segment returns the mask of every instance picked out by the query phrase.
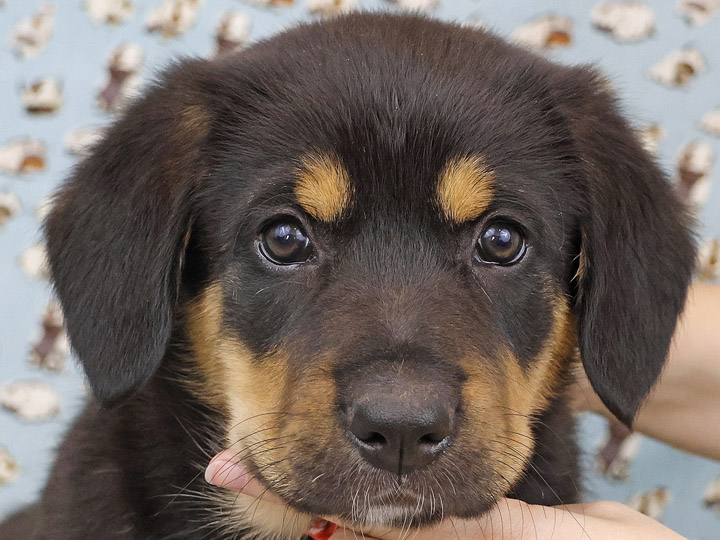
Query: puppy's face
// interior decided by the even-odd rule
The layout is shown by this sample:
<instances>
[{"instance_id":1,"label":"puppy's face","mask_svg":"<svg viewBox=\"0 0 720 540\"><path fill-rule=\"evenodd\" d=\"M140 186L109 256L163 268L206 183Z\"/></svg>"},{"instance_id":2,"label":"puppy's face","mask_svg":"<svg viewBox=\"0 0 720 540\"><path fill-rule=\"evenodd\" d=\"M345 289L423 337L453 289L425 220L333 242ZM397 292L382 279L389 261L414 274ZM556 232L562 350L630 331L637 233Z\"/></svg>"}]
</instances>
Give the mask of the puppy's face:
<instances>
[{"instance_id":1,"label":"puppy's face","mask_svg":"<svg viewBox=\"0 0 720 540\"><path fill-rule=\"evenodd\" d=\"M62 193L48 224L51 262L73 342L100 399L113 402L139 386L161 363L172 331L183 336L192 354L182 360L190 390L225 415L227 443L266 485L302 513L339 516L361 523L417 525L439 520L443 515L477 516L517 483L534 451L532 424L560 389L576 346L591 380L612 411L628 423L661 367L690 274L692 249L681 208L614 109L600 82L588 71L556 68L484 34L415 18L356 16L297 30L216 64L187 64L135 106ZM100 345L80 319L93 317L76 282L79 259L87 261L85 276L97 274L96 257L104 268L111 300L127 290L121 304L90 306L109 343ZM117 322L131 323L142 339L127 340ZM661 252L668 243L686 254L668 261ZM137 157L133 164L120 165L122 150ZM111 246L100 255L92 249L104 241ZM111 346L116 363L101 361ZM139 216L128 224L113 216Z\"/></svg>"},{"instance_id":2,"label":"puppy's face","mask_svg":"<svg viewBox=\"0 0 720 540\"><path fill-rule=\"evenodd\" d=\"M348 107L353 99L367 102L350 123L338 122L334 105L319 101L276 120L265 118L264 132L255 131L255 167L240 154L225 155L207 181L219 189L202 199L195 223L198 244L215 255L209 283L193 302L188 323L196 357L216 400L230 411L228 443L274 491L308 513L338 515L361 522L425 523L443 514L474 516L516 483L534 449L529 425L557 388L575 340L568 288L575 223L571 199L557 200L576 167L556 151L561 134L547 138L552 126L529 107L526 118L509 128L495 102L467 97L467 104L486 120L462 126L462 111L457 118L440 117L435 103L408 104L399 123L390 105L358 94L337 99ZM391 90L391 101L410 102L413 90L400 87ZM304 126L309 145L284 128L287 123ZM236 121L238 140L250 137L241 123ZM284 138L281 144L263 139L263 132ZM450 84L441 100L453 98Z\"/></svg>"}]
</instances>

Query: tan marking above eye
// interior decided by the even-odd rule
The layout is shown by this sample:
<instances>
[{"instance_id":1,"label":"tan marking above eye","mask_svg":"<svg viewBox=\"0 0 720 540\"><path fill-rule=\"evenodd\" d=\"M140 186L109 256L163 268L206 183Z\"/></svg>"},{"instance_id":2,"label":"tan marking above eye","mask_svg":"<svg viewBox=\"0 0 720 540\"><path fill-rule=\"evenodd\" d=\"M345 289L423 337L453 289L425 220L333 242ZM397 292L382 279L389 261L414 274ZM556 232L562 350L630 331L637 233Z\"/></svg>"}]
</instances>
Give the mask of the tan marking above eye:
<instances>
[{"instance_id":1,"label":"tan marking above eye","mask_svg":"<svg viewBox=\"0 0 720 540\"><path fill-rule=\"evenodd\" d=\"M337 158L328 154L309 154L303 158L301 166L296 170L296 177L295 194L299 204L311 215L320 221L330 222L339 218L349 205L352 191L348 173Z\"/></svg>"},{"instance_id":2,"label":"tan marking above eye","mask_svg":"<svg viewBox=\"0 0 720 540\"><path fill-rule=\"evenodd\" d=\"M437 188L437 199L445 218L456 223L462 223L476 219L487 209L492 200L494 181L494 173L480 156L466 156L454 158L448 161L439 176Z\"/></svg>"}]
</instances>

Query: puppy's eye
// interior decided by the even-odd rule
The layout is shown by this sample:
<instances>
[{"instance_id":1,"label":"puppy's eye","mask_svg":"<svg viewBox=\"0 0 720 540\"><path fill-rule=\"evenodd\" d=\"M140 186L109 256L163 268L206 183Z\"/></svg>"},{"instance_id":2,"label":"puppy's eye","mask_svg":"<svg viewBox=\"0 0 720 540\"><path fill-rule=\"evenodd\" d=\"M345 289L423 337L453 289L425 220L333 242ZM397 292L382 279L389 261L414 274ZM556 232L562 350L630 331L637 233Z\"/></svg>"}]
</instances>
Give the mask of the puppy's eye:
<instances>
[{"instance_id":1,"label":"puppy's eye","mask_svg":"<svg viewBox=\"0 0 720 540\"><path fill-rule=\"evenodd\" d=\"M285 219L270 223L262 230L260 241L260 250L263 256L271 262L277 265L289 265L303 263L310 259L313 253L312 244L300 225L290 220Z\"/></svg>"},{"instance_id":2,"label":"puppy's eye","mask_svg":"<svg viewBox=\"0 0 720 540\"><path fill-rule=\"evenodd\" d=\"M511 223L503 221L495 221L488 224L483 230L477 241L474 257L478 262L501 265L511 265L520 261L523 257L526 251L526 243L525 238L519 227Z\"/></svg>"}]
</instances>

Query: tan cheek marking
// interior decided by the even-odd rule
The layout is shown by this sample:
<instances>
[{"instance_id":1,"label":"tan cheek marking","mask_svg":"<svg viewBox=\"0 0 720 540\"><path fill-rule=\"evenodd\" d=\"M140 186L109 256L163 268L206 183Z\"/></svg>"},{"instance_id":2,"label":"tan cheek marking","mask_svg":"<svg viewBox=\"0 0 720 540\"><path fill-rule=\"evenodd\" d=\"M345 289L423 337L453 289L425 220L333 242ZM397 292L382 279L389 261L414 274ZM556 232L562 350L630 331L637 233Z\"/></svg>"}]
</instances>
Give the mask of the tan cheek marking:
<instances>
[{"instance_id":1,"label":"tan cheek marking","mask_svg":"<svg viewBox=\"0 0 720 540\"><path fill-rule=\"evenodd\" d=\"M560 382L560 373L567 359L572 356L575 345L574 321L566 299L557 297L551 330L543 348L533 362L529 370L525 371L521 368L517 359L510 354L506 358L506 367L510 383L508 387L508 406L518 413L514 427L529 436L530 432L530 425L527 417L544 411L556 393Z\"/></svg>"},{"instance_id":2,"label":"tan cheek marking","mask_svg":"<svg viewBox=\"0 0 720 540\"><path fill-rule=\"evenodd\" d=\"M517 404L524 413L531 414L543 411L558 389L560 373L567 359L572 356L576 342L575 326L571 311L566 299L558 296L555 305L551 330L542 350L534 360L529 371L523 372L516 359L511 363L515 368L508 367L520 373L514 376L521 377L523 389L516 395L512 396L512 402Z\"/></svg>"},{"instance_id":3,"label":"tan cheek marking","mask_svg":"<svg viewBox=\"0 0 720 540\"><path fill-rule=\"evenodd\" d=\"M243 344L222 330L222 292L219 284L209 286L196 303L190 308L188 329L195 367L200 376L194 385L189 381L192 391L204 400L227 411L230 417L228 432L228 441L232 446L242 439L242 448L250 448L251 444L262 445L264 441L277 434L286 382L287 360L281 350L260 359L256 358Z\"/></svg>"},{"instance_id":4,"label":"tan cheek marking","mask_svg":"<svg viewBox=\"0 0 720 540\"><path fill-rule=\"evenodd\" d=\"M279 350L263 358L261 362L249 362L251 356L237 341L223 340L220 345L220 356L231 361L225 365L225 377L230 391L228 396L230 415L229 442L238 441L234 447L241 457L249 456L276 492L281 494L289 488L298 488L297 479L292 474L290 462L302 461L298 455L293 458L293 451L300 451L305 455L318 455L328 442L339 439L339 434L334 432L335 425L332 421L335 390L331 377L316 376L303 378L300 392L293 392L288 382L287 352ZM261 530L270 538L299 538L310 525L311 517L288 507L278 508L277 504L260 502L255 499L230 497L234 515L238 521L238 528L247 527L249 519L254 530Z\"/></svg>"},{"instance_id":5,"label":"tan cheek marking","mask_svg":"<svg viewBox=\"0 0 720 540\"><path fill-rule=\"evenodd\" d=\"M330 222L340 217L349 205L351 196L351 186L348 173L337 158L324 154L311 154L304 158L301 165L296 171L295 195L301 206L312 216L321 221Z\"/></svg>"},{"instance_id":6,"label":"tan cheek marking","mask_svg":"<svg viewBox=\"0 0 720 540\"><path fill-rule=\"evenodd\" d=\"M467 381L463 388L463 401L469 405L471 409L480 412L492 409L495 403L495 396L496 392L494 389L499 378L499 374L494 372L489 366L489 361L481 357L471 357L464 358L461 362L461 366L467 375Z\"/></svg>"},{"instance_id":7,"label":"tan cheek marking","mask_svg":"<svg viewBox=\"0 0 720 540\"><path fill-rule=\"evenodd\" d=\"M509 413L505 405L505 392L506 380L502 368L494 366L491 361L480 356L472 356L462 360L461 364L468 378L463 388L463 401L468 425L470 429L467 444L475 448L478 453L485 454L496 474L493 483L489 485L494 497L501 497L510 489L523 469L523 460L518 458L513 450L508 449L509 440L506 435Z\"/></svg>"},{"instance_id":8,"label":"tan cheek marking","mask_svg":"<svg viewBox=\"0 0 720 540\"><path fill-rule=\"evenodd\" d=\"M189 306L186 327L190 343L192 359L192 367L189 376L185 379L185 383L197 398L221 410L227 410L227 397L223 382L223 373L222 366L218 360L218 347L221 333L222 313L222 293L220 284L212 284Z\"/></svg>"},{"instance_id":9,"label":"tan cheek marking","mask_svg":"<svg viewBox=\"0 0 720 540\"><path fill-rule=\"evenodd\" d=\"M440 174L437 189L437 199L445 218L456 223L462 223L476 219L484 212L492 201L494 181L494 172L488 167L480 156L468 156L450 159Z\"/></svg>"},{"instance_id":10,"label":"tan cheek marking","mask_svg":"<svg viewBox=\"0 0 720 540\"><path fill-rule=\"evenodd\" d=\"M187 387L201 399L227 412L229 416L226 446L237 451L240 459L251 457L253 462L271 482L277 482L283 474L282 468L268 466L286 455L279 428L284 416L277 413L284 409L283 402L286 390L287 358L281 350L258 361L250 351L236 339L225 336L222 327L222 291L219 283L209 286L190 308L188 314L188 329L195 371L186 380ZM250 526L269 537L300 537L310 524L311 518L288 508L280 508L274 503L258 502L255 498L221 490L219 503L224 510L224 519L228 526L240 532Z\"/></svg>"},{"instance_id":11,"label":"tan cheek marking","mask_svg":"<svg viewBox=\"0 0 720 540\"><path fill-rule=\"evenodd\" d=\"M339 424L335 420L335 402L337 391L333 378L330 374L332 370L332 364L323 362L321 369L313 370L312 374L306 374L300 383L301 391L294 393L288 406L292 421L287 424L284 436L294 441L301 441L302 452L306 455L321 455L326 454L328 445L332 445L343 440L343 434Z\"/></svg>"},{"instance_id":12,"label":"tan cheek marking","mask_svg":"<svg viewBox=\"0 0 720 540\"><path fill-rule=\"evenodd\" d=\"M501 372L496 373L488 367L481 370L475 366L480 364L479 360L469 361L463 366L469 375L469 382L464 390L464 402L472 404L469 408L472 426L484 425L483 434L490 448L489 456L493 459L495 469L498 475L497 483L505 488L504 493L516 482L533 454L535 443L531 428L531 415L543 411L558 388L560 373L566 360L572 356L575 346L574 322L567 301L558 297L554 314L553 326L545 345L529 370L524 372L517 359L509 350L503 354Z\"/></svg>"}]
</instances>

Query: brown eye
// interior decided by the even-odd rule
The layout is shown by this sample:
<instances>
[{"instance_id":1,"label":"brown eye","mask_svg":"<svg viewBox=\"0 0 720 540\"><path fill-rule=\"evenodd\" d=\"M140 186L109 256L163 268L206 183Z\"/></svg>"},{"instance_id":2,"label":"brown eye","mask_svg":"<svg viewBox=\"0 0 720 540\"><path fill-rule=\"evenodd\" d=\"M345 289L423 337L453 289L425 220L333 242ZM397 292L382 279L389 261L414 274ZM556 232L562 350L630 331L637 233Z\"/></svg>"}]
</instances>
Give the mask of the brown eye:
<instances>
[{"instance_id":1,"label":"brown eye","mask_svg":"<svg viewBox=\"0 0 720 540\"><path fill-rule=\"evenodd\" d=\"M477 241L475 253L475 259L484 263L502 265L511 265L516 263L521 260L526 251L526 244L524 235L518 227L512 223L501 221L496 221L486 225Z\"/></svg>"},{"instance_id":2,"label":"brown eye","mask_svg":"<svg viewBox=\"0 0 720 540\"><path fill-rule=\"evenodd\" d=\"M288 219L272 222L263 229L260 240L260 250L263 256L271 262L277 265L290 265L303 263L310 259L313 253L312 244L300 225Z\"/></svg>"}]
</instances>

